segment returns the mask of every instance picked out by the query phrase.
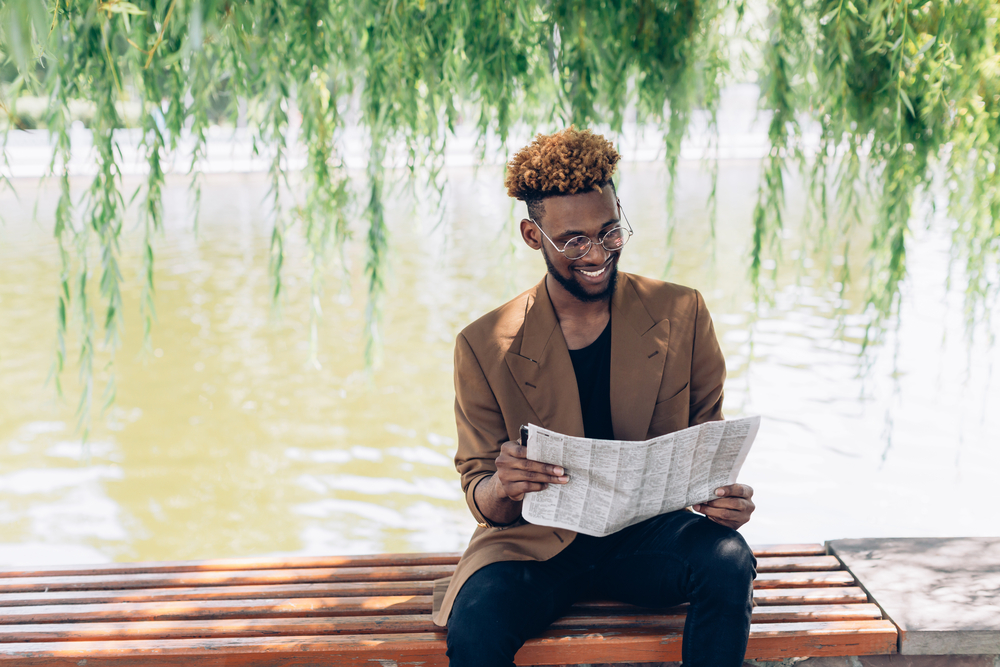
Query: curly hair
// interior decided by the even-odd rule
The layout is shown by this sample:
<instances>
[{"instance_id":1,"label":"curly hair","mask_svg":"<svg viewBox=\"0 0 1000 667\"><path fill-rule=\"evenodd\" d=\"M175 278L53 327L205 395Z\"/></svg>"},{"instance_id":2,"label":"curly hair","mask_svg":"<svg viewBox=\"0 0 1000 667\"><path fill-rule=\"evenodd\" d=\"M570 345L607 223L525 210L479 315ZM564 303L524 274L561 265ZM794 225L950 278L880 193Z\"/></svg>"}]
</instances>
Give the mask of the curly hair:
<instances>
[{"instance_id":1,"label":"curly hair","mask_svg":"<svg viewBox=\"0 0 1000 667\"><path fill-rule=\"evenodd\" d=\"M537 135L531 144L518 151L508 164L505 182L509 196L525 202L528 207L529 215L536 219L543 215L542 200L547 197L575 194L591 190L600 190L610 182L620 156L612 144L602 136L571 126L552 135Z\"/></svg>"}]
</instances>

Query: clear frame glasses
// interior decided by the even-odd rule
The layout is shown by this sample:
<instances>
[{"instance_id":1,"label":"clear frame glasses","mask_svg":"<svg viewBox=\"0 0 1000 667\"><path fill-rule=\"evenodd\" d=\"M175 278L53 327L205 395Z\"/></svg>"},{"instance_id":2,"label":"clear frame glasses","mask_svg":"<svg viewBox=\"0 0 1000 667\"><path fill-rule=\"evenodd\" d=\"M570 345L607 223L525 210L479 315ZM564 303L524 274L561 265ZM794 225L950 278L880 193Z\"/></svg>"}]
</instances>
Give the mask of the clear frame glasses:
<instances>
[{"instance_id":1,"label":"clear frame glasses","mask_svg":"<svg viewBox=\"0 0 1000 667\"><path fill-rule=\"evenodd\" d=\"M548 236L537 222L529 218L554 248L569 260L581 259L586 256L594 245L594 240L585 235L576 236L566 241L562 249ZM610 252L620 251L634 233L621 207L620 202L616 202L620 214L625 221L627 227L618 224L605 232L597 238L596 242Z\"/></svg>"}]
</instances>

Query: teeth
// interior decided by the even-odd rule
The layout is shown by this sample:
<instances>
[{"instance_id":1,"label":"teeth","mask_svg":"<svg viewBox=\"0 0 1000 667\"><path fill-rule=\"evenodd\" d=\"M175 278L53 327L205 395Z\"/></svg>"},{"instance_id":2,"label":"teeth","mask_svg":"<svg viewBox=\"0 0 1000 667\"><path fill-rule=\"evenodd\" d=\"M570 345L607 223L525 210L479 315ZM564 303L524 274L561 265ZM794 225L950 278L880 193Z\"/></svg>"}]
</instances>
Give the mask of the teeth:
<instances>
[{"instance_id":1,"label":"teeth","mask_svg":"<svg viewBox=\"0 0 1000 667\"><path fill-rule=\"evenodd\" d=\"M580 272L589 277L598 277L606 271L607 267L606 266L599 270L600 271L592 272L581 270Z\"/></svg>"}]
</instances>

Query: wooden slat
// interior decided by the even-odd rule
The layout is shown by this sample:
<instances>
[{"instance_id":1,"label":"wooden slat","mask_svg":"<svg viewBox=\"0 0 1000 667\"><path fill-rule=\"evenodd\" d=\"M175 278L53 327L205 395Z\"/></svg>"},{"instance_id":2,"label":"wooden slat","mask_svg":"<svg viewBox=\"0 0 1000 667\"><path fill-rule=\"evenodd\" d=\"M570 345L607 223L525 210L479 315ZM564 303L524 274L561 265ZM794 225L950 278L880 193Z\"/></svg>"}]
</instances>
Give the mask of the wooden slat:
<instances>
[{"instance_id":1,"label":"wooden slat","mask_svg":"<svg viewBox=\"0 0 1000 667\"><path fill-rule=\"evenodd\" d=\"M756 558L778 556L816 556L827 555L827 550L825 545L816 543L803 543L799 544L779 544L757 545L750 546Z\"/></svg>"},{"instance_id":2,"label":"wooden slat","mask_svg":"<svg viewBox=\"0 0 1000 667\"><path fill-rule=\"evenodd\" d=\"M96 620L110 620L126 614L137 614L144 618L167 619L161 614L170 614L169 618L180 619L179 613L201 614L197 618L209 617L214 613L236 614L241 608L249 614L294 615L302 609L344 609L346 613L365 613L366 609L398 608L398 613L409 613L409 605L426 605L430 599L430 586L418 594L393 591L389 584L379 590L384 595L306 595L307 590L288 591L299 594L273 597L257 597L258 590L231 597L222 596L194 599L179 595L171 598L150 600L142 595L137 601L100 601L65 599L62 593L53 605L43 598L31 604L0 606L0 624L85 621L92 617ZM867 602L867 596L856 585L855 586L754 589L754 598L759 605ZM381 585L363 584L355 592L374 592ZM315 584L309 590L321 590L334 585Z\"/></svg>"},{"instance_id":3,"label":"wooden slat","mask_svg":"<svg viewBox=\"0 0 1000 667\"><path fill-rule=\"evenodd\" d=\"M418 614L431 612L432 596L380 596L376 597L349 597L301 598L262 600L234 600L189 602L185 601L13 607L5 608L0 615L0 625L100 621L225 619L294 617L347 616L351 615L366 616L385 614Z\"/></svg>"},{"instance_id":4,"label":"wooden slat","mask_svg":"<svg viewBox=\"0 0 1000 667\"><path fill-rule=\"evenodd\" d=\"M752 628L747 653L749 659L779 659L791 656L867 655L893 653L895 648L895 629L891 622L878 620L809 623L771 624ZM672 662L681 660L681 635L679 631L675 633L640 632L634 633L596 633L573 636L555 629L527 642L514 661L520 665L553 664L579 664L587 661L603 663L632 662Z\"/></svg>"},{"instance_id":5,"label":"wooden slat","mask_svg":"<svg viewBox=\"0 0 1000 667\"><path fill-rule=\"evenodd\" d=\"M385 581L428 581L450 576L455 569L449 565L414 566L283 569L168 573L148 573L124 575L94 575L35 577L23 577L0 579L0 594L46 592L123 590L141 588L185 588L205 586L285 585L313 583L347 583ZM767 575L836 571L840 562L833 556L816 557L788 557L764 558L757 560L761 581L791 580L787 577L762 576Z\"/></svg>"},{"instance_id":6,"label":"wooden slat","mask_svg":"<svg viewBox=\"0 0 1000 667\"><path fill-rule=\"evenodd\" d=\"M754 585L754 589L823 587L834 586L848 586L857 585L854 577L848 572L842 570L838 571L818 572L802 572L758 573Z\"/></svg>"},{"instance_id":7,"label":"wooden slat","mask_svg":"<svg viewBox=\"0 0 1000 667\"><path fill-rule=\"evenodd\" d=\"M364 617L315 618L275 618L189 621L167 621L54 623L0 626L0 643L23 642L137 640L239 637L297 636L337 634L370 634L375 635L432 632L442 633L444 629L435 625L428 614Z\"/></svg>"},{"instance_id":8,"label":"wooden slat","mask_svg":"<svg viewBox=\"0 0 1000 667\"><path fill-rule=\"evenodd\" d=\"M433 580L449 576L453 573L455 567L448 565L414 566L284 569L141 574L127 575L95 575L11 578L0 580L0 592L27 592L181 587L200 586L271 584Z\"/></svg>"},{"instance_id":9,"label":"wooden slat","mask_svg":"<svg viewBox=\"0 0 1000 667\"><path fill-rule=\"evenodd\" d=\"M388 616L304 618L268 618L186 621L138 621L55 623L12 625L0 625L0 643L21 642L75 641L260 636L284 636L369 633L374 635L425 632L442 632L441 628L433 624L428 613ZM574 629L588 631L670 629L683 628L686 615L684 607L667 610L643 610L627 605L621 605L625 613L610 615L591 615L586 607L575 608L550 626L555 629ZM821 605L754 608L753 623L783 623L880 619L882 614L875 604L855 604L851 605Z\"/></svg>"},{"instance_id":10,"label":"wooden slat","mask_svg":"<svg viewBox=\"0 0 1000 667\"><path fill-rule=\"evenodd\" d=\"M456 565L461 553L448 552L444 553L410 553L359 555L350 556L237 558L181 561L163 561L54 566L39 569L29 566L0 568L0 578L17 577L115 575L220 571L359 567L386 567L409 566Z\"/></svg>"},{"instance_id":11,"label":"wooden slat","mask_svg":"<svg viewBox=\"0 0 1000 667\"><path fill-rule=\"evenodd\" d=\"M780 557L761 557L757 559L757 573L811 571L829 571L841 569L841 562L834 556L784 556Z\"/></svg>"},{"instance_id":12,"label":"wooden slat","mask_svg":"<svg viewBox=\"0 0 1000 667\"><path fill-rule=\"evenodd\" d=\"M94 603L107 603L184 600L265 599L307 597L338 597L384 595L430 595L433 588L433 580L422 581L279 584L119 589L0 593L0 607ZM760 573L754 583L755 589L848 586L856 584L853 577L845 571L822 572Z\"/></svg>"},{"instance_id":13,"label":"wooden slat","mask_svg":"<svg viewBox=\"0 0 1000 667\"><path fill-rule=\"evenodd\" d=\"M833 603L829 604L799 605L795 604L781 605L758 606L753 609L753 623L762 623L882 619L881 611L877 605L868 603ZM686 611L686 605L664 610L647 610L622 603L603 601L577 603L571 608L566 617L592 618L597 617L606 617L617 614L626 615L683 615Z\"/></svg>"},{"instance_id":14,"label":"wooden slat","mask_svg":"<svg viewBox=\"0 0 1000 667\"><path fill-rule=\"evenodd\" d=\"M112 603L12 606L0 609L0 624L7 625L30 623L135 620L179 620L201 618L243 618L266 617L370 615L385 613L407 614L430 612L431 595L385 595L377 596L276 598L219 600L183 600ZM754 597L759 605L774 605L867 602L867 597L859 587L837 587L833 588L790 588L755 590ZM590 604L615 605L619 603L598 602Z\"/></svg>"},{"instance_id":15,"label":"wooden slat","mask_svg":"<svg viewBox=\"0 0 1000 667\"><path fill-rule=\"evenodd\" d=\"M213 664L248 665L265 658L268 663L320 662L325 659L340 665L369 665L382 660L404 665L446 666L443 634L428 632L385 636L373 639L370 635L341 635L261 638L249 637L178 640L131 640L111 642L50 642L0 644L0 661L13 660L23 667L38 665L75 665L77 660L85 657L88 667L129 664L140 657L144 667L177 667L190 665L198 658L212 658ZM747 657L758 659L778 659L789 656L816 655L866 655L892 653L895 647L896 633L892 622L878 620L760 625L752 627ZM681 632L583 633L554 629L526 642L515 658L518 664L569 664L585 662L648 662L680 660Z\"/></svg>"},{"instance_id":16,"label":"wooden slat","mask_svg":"<svg viewBox=\"0 0 1000 667\"><path fill-rule=\"evenodd\" d=\"M381 640L383 635L429 632L443 634L445 630L434 625L429 616L425 614L361 618L357 617L339 618L243 619L236 621L193 621L42 624L21 626L0 626L0 642L105 641L145 639L149 640L242 637L297 636L348 634L370 634ZM683 628L685 615L676 614L649 614L596 617L567 616L555 622L551 628L591 632L595 629L627 631L656 629L673 631Z\"/></svg>"},{"instance_id":17,"label":"wooden slat","mask_svg":"<svg viewBox=\"0 0 1000 667\"><path fill-rule=\"evenodd\" d=\"M752 623L793 623L811 621L849 621L878 620L882 619L882 611L877 605L869 603L849 604L788 605L784 606L758 606L753 609Z\"/></svg>"},{"instance_id":18,"label":"wooden slat","mask_svg":"<svg viewBox=\"0 0 1000 667\"><path fill-rule=\"evenodd\" d=\"M200 600L265 599L307 597L345 597L381 595L397 596L402 595L432 595L434 583L431 579L424 581L291 584L266 585L220 586L84 591L28 592L0 594L0 608L23 606L101 603L144 602L182 600L194 601Z\"/></svg>"},{"instance_id":19,"label":"wooden slat","mask_svg":"<svg viewBox=\"0 0 1000 667\"><path fill-rule=\"evenodd\" d=\"M430 613L432 596L336 597L259 600L206 601L193 603L183 601L40 606L8 608L0 616L0 625L14 625L50 623L105 622L151 620L241 619L266 618L368 616L384 614L413 614ZM846 604L867 602L867 598L861 588L839 588L835 589L779 589L754 593L758 606L817 604ZM584 601L573 608L599 614L628 612L632 607L621 603L606 601Z\"/></svg>"},{"instance_id":20,"label":"wooden slat","mask_svg":"<svg viewBox=\"0 0 1000 667\"><path fill-rule=\"evenodd\" d=\"M890 620L873 620L869 621L849 621L829 623L801 623L756 625L751 627L750 638L746 658L760 660L780 660L785 658L801 656L855 656L892 654L896 652L897 636L895 625Z\"/></svg>"},{"instance_id":21,"label":"wooden slat","mask_svg":"<svg viewBox=\"0 0 1000 667\"><path fill-rule=\"evenodd\" d=\"M754 590L754 601L760 606L775 605L826 604L846 604L867 602L867 596L860 587L852 586L848 587L820 588L776 589Z\"/></svg>"},{"instance_id":22,"label":"wooden slat","mask_svg":"<svg viewBox=\"0 0 1000 667\"><path fill-rule=\"evenodd\" d=\"M341 635L313 637L235 638L197 640L136 640L112 642L69 642L6 644L0 645L0 663L8 659L19 667L51 666L56 667L76 667L78 660L85 657L87 667L135 665L140 654L142 667L190 667L197 658L213 660L210 664L231 667L258 664L266 660L268 664L330 664L369 667L380 660L395 661L398 666L448 667L443 636L429 633L415 633L395 636L388 640L373 640L365 635Z\"/></svg>"},{"instance_id":23,"label":"wooden slat","mask_svg":"<svg viewBox=\"0 0 1000 667\"><path fill-rule=\"evenodd\" d=\"M458 551L435 553L410 553L343 556L270 557L148 562L50 566L40 569L30 566L0 568L0 578L25 578L73 576L153 574L218 571L363 567L398 567L411 566L456 565L461 555ZM825 545L809 543L805 544L762 545L750 547L758 559L766 557L813 556L826 555Z\"/></svg>"}]
</instances>

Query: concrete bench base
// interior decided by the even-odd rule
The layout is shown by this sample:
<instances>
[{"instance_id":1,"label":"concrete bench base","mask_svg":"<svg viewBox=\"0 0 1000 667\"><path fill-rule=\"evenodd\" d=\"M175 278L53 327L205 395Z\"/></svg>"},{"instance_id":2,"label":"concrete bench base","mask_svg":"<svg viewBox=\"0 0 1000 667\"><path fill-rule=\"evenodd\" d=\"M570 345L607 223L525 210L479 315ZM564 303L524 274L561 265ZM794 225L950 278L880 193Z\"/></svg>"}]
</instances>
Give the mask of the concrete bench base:
<instances>
[{"instance_id":1,"label":"concrete bench base","mask_svg":"<svg viewBox=\"0 0 1000 667\"><path fill-rule=\"evenodd\" d=\"M993 665L994 656L1000 655L1000 538L878 538L837 540L826 543L830 552L838 557L872 599L899 629L899 654L912 656L927 655L982 656L986 662L950 663L946 664Z\"/></svg>"}]
</instances>

